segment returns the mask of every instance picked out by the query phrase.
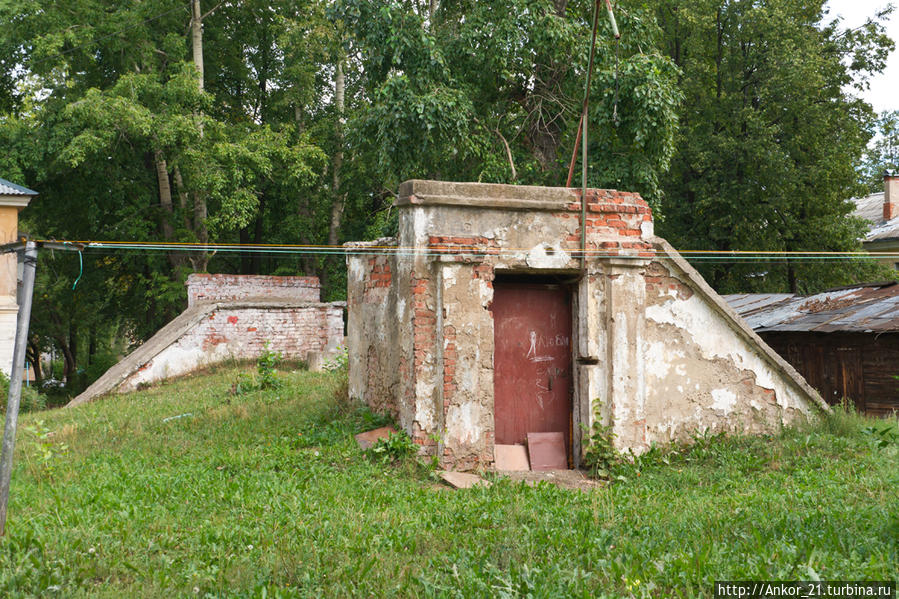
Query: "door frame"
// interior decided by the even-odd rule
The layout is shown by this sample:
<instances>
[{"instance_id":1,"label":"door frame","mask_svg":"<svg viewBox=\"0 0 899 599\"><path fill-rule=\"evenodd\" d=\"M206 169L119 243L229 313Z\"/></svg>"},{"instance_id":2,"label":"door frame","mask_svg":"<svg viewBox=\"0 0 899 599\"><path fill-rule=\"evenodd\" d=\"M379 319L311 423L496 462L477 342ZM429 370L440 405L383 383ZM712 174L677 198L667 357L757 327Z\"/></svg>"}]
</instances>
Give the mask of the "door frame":
<instances>
[{"instance_id":1,"label":"door frame","mask_svg":"<svg viewBox=\"0 0 899 599\"><path fill-rule=\"evenodd\" d=\"M578 289L580 281L579 273L575 271L543 272L533 272L525 273L497 270L493 281L495 294L497 285L511 284L530 285L562 289L567 297L571 318L570 327L571 331L569 344L570 362L570 376L568 390L568 443L566 448L569 468L578 468L581 458L581 451L574 449L580 445L581 435L578 429L580 421L579 414L579 364L577 360L578 334ZM494 419L494 432L496 428L495 416L496 383L494 379L494 407L492 415ZM496 364L495 341L494 342L494 374ZM493 316L492 303L490 310Z\"/></svg>"}]
</instances>

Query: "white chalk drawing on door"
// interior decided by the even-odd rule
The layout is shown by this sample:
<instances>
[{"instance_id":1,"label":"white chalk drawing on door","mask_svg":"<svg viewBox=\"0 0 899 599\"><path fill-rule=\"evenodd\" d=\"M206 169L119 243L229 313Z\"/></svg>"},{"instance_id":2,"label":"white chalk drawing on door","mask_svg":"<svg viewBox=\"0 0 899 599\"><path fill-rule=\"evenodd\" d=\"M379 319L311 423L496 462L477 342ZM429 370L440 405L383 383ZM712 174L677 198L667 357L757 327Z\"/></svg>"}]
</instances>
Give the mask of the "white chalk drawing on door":
<instances>
[{"instance_id":1,"label":"white chalk drawing on door","mask_svg":"<svg viewBox=\"0 0 899 599\"><path fill-rule=\"evenodd\" d=\"M537 335L535 331L530 331L530 347L526 356L531 362L545 362L550 361L554 358L551 356L541 356L537 355Z\"/></svg>"},{"instance_id":2,"label":"white chalk drawing on door","mask_svg":"<svg viewBox=\"0 0 899 599\"><path fill-rule=\"evenodd\" d=\"M552 392L552 380L564 377L564 371L560 368L549 365L544 366L539 363L552 362L555 357L548 355L538 355L538 346L541 348L563 346L567 347L570 343L569 337L560 334L550 338L538 337L536 331L531 331L529 335L530 343L526 358L533 363L538 364L536 368L536 399L540 409L544 410L544 400L547 394Z\"/></svg>"},{"instance_id":3,"label":"white chalk drawing on door","mask_svg":"<svg viewBox=\"0 0 899 599\"><path fill-rule=\"evenodd\" d=\"M533 363L537 363L536 390L536 401L542 411L545 410L544 403L544 395L549 392L548 385L541 384L545 377L545 371L538 363L552 361L553 356L537 355L537 335L536 331L531 331L529 336L530 338L530 346L526 358Z\"/></svg>"}]
</instances>

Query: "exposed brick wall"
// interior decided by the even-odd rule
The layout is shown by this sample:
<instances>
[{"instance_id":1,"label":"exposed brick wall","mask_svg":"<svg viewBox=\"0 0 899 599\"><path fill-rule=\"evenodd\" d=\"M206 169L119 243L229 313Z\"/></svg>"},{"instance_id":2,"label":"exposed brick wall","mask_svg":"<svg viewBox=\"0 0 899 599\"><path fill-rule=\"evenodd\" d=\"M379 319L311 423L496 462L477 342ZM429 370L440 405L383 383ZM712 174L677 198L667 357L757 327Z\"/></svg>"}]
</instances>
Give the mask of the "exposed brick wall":
<instances>
[{"instance_id":1,"label":"exposed brick wall","mask_svg":"<svg viewBox=\"0 0 899 599\"><path fill-rule=\"evenodd\" d=\"M648 304L658 304L675 299L682 300L689 299L693 294L693 290L681 280L672 276L669 270L661 262L652 262L646 269L644 279L646 283L646 297Z\"/></svg>"},{"instance_id":2,"label":"exposed brick wall","mask_svg":"<svg viewBox=\"0 0 899 599\"><path fill-rule=\"evenodd\" d=\"M179 343L199 345L205 352L223 343L240 354L234 357L249 358L260 355L268 342L270 350L281 352L285 358L304 359L309 351L325 351L332 340L338 340L343 338L342 311L339 307L328 304L322 304L318 306L274 308L223 308L215 311L180 339Z\"/></svg>"},{"instance_id":3,"label":"exposed brick wall","mask_svg":"<svg viewBox=\"0 0 899 599\"><path fill-rule=\"evenodd\" d=\"M500 254L500 249L496 239L479 236L429 236L428 241L428 249L432 251L440 253L461 255L462 260L459 261L465 262L464 257L468 256L473 259L477 257L496 255Z\"/></svg>"},{"instance_id":4,"label":"exposed brick wall","mask_svg":"<svg viewBox=\"0 0 899 599\"><path fill-rule=\"evenodd\" d=\"M198 302L219 301L229 301L253 299L282 299L297 302L320 302L320 284L317 277L214 274L194 273L189 276L186 283L188 290L188 305L192 306Z\"/></svg>"},{"instance_id":5,"label":"exposed brick wall","mask_svg":"<svg viewBox=\"0 0 899 599\"><path fill-rule=\"evenodd\" d=\"M363 284L364 293L363 297L364 301L377 301L378 290L389 289L392 282L392 269L391 262L388 256L377 256L367 258L368 267L365 273Z\"/></svg>"},{"instance_id":6,"label":"exposed brick wall","mask_svg":"<svg viewBox=\"0 0 899 599\"><path fill-rule=\"evenodd\" d=\"M587 250L600 250L603 255L615 255L626 253L649 257L654 255L651 244L641 240L644 223L652 223L651 210L648 205L638 194L613 190L587 189L587 216L586 220L587 242ZM580 219L581 205L581 190L572 191L575 200L567 206L569 212L556 215L564 219ZM571 249L580 249L581 229L578 223L574 232L567 236L565 240Z\"/></svg>"},{"instance_id":7,"label":"exposed brick wall","mask_svg":"<svg viewBox=\"0 0 899 599\"><path fill-rule=\"evenodd\" d=\"M132 390L142 383L150 383L189 372L228 359L255 359L266 349L279 352L287 359L304 360L309 351L326 351L341 345L343 338L343 308L341 304L265 305L261 303L257 306L223 306L211 312L179 336L175 341L164 348L151 359L143 364L117 388L121 391Z\"/></svg>"}]
</instances>

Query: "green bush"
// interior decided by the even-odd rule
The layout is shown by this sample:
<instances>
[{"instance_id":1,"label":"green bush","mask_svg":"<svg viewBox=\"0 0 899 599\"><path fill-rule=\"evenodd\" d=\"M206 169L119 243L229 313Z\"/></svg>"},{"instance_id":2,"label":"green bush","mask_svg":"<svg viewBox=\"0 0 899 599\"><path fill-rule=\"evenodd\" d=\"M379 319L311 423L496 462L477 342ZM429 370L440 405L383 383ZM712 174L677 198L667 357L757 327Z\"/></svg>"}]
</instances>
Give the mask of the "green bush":
<instances>
[{"instance_id":1,"label":"green bush","mask_svg":"<svg viewBox=\"0 0 899 599\"><path fill-rule=\"evenodd\" d=\"M282 353L270 350L268 341L264 350L256 361L257 371L256 377L246 373L239 373L232 384L231 395L242 395L253 391L276 390L283 386L283 382L277 375L276 368L283 360Z\"/></svg>"},{"instance_id":2,"label":"green bush","mask_svg":"<svg viewBox=\"0 0 899 599\"><path fill-rule=\"evenodd\" d=\"M47 404L46 397L37 391L36 387L22 385L19 411L22 413L46 409ZM0 401L2 401L2 411L5 412L8 398L10 380L4 373L0 372Z\"/></svg>"},{"instance_id":3,"label":"green bush","mask_svg":"<svg viewBox=\"0 0 899 599\"><path fill-rule=\"evenodd\" d=\"M269 349L270 343L266 342L265 349L257 360L257 371L259 375L259 388L264 390L267 389L276 389L281 387L283 383L277 376L275 369L282 360L282 356L281 352L277 352Z\"/></svg>"},{"instance_id":4,"label":"green bush","mask_svg":"<svg viewBox=\"0 0 899 599\"><path fill-rule=\"evenodd\" d=\"M391 433L386 437L378 439L366 452L366 454L384 463L392 463L405 460L414 456L418 453L418 447L410 437L402 431L397 433Z\"/></svg>"},{"instance_id":5,"label":"green bush","mask_svg":"<svg viewBox=\"0 0 899 599\"><path fill-rule=\"evenodd\" d=\"M614 447L613 441L615 436L610 427L602 424L601 405L600 400L595 400L593 405L594 413L594 420L592 426L589 430L585 429L585 434L583 458L583 465L591 477L608 479L612 477L617 467L622 463L623 457Z\"/></svg>"}]
</instances>

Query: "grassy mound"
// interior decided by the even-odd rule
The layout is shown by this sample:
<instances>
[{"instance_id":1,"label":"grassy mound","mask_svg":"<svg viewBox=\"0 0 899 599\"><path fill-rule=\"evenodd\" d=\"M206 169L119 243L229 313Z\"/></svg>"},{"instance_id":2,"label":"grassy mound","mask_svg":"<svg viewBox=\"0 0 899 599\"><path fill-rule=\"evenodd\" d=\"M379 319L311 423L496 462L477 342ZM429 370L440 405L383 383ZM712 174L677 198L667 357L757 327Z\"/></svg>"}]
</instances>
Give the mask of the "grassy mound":
<instances>
[{"instance_id":1,"label":"grassy mound","mask_svg":"<svg viewBox=\"0 0 899 599\"><path fill-rule=\"evenodd\" d=\"M225 369L71 409L25 414L17 447L7 537L0 541L0 597L131 597L479 597L490 596L579 597L711 597L714 579L896 579L899 568L899 445L872 420L842 414L816 425L767 438L701 439L692 447L655 453L637 462L617 483L589 492L498 482L490 488L453 492L433 483L423 467L399 467L366 458L354 444L351 434L382 424L379 418L335 400L345 382L341 373L287 372L281 388L234 394L240 369Z\"/></svg>"}]
</instances>

